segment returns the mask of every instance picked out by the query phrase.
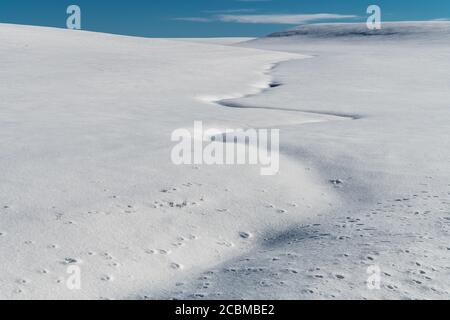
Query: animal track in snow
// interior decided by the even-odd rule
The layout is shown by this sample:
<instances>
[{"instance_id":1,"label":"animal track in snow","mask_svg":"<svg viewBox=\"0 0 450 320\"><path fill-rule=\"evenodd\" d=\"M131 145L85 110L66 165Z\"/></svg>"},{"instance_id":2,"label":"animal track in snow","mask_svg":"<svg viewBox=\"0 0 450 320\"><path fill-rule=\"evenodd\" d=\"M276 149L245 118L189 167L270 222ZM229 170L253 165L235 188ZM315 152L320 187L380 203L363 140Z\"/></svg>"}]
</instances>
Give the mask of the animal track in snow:
<instances>
[{"instance_id":1,"label":"animal track in snow","mask_svg":"<svg viewBox=\"0 0 450 320\"><path fill-rule=\"evenodd\" d=\"M343 180L339 179L333 179L328 181L330 182L330 183L336 186L339 186L343 184L344 183Z\"/></svg>"},{"instance_id":2,"label":"animal track in snow","mask_svg":"<svg viewBox=\"0 0 450 320\"><path fill-rule=\"evenodd\" d=\"M110 261L114 259L112 255L107 252L103 253L102 255L106 260Z\"/></svg>"},{"instance_id":3,"label":"animal track in snow","mask_svg":"<svg viewBox=\"0 0 450 320\"><path fill-rule=\"evenodd\" d=\"M177 191L177 189L173 187L171 188L166 188L161 190L160 192L163 193L169 193Z\"/></svg>"},{"instance_id":4,"label":"animal track in snow","mask_svg":"<svg viewBox=\"0 0 450 320\"><path fill-rule=\"evenodd\" d=\"M176 263L171 263L170 266L172 269L177 270L181 270L185 267L183 265Z\"/></svg>"},{"instance_id":5,"label":"animal track in snow","mask_svg":"<svg viewBox=\"0 0 450 320\"><path fill-rule=\"evenodd\" d=\"M170 250L158 249L149 249L151 250L146 250L147 255L148 254L157 255L170 255L171 253L171 251Z\"/></svg>"},{"instance_id":6,"label":"animal track in snow","mask_svg":"<svg viewBox=\"0 0 450 320\"><path fill-rule=\"evenodd\" d=\"M231 242L224 240L221 240L217 241L217 244L221 246L224 246L229 248L234 247L234 244Z\"/></svg>"},{"instance_id":7,"label":"animal track in snow","mask_svg":"<svg viewBox=\"0 0 450 320\"><path fill-rule=\"evenodd\" d=\"M25 285L30 283L30 280L22 278L23 279L18 279L17 282L18 284Z\"/></svg>"},{"instance_id":8,"label":"animal track in snow","mask_svg":"<svg viewBox=\"0 0 450 320\"><path fill-rule=\"evenodd\" d=\"M240 232L239 235L242 239L248 239L252 238L253 235L251 233L247 232Z\"/></svg>"},{"instance_id":9,"label":"animal track in snow","mask_svg":"<svg viewBox=\"0 0 450 320\"><path fill-rule=\"evenodd\" d=\"M63 264L69 265L78 264L82 263L82 261L83 260L74 258L68 257L64 259Z\"/></svg>"},{"instance_id":10,"label":"animal track in snow","mask_svg":"<svg viewBox=\"0 0 450 320\"><path fill-rule=\"evenodd\" d=\"M111 275L105 275L101 277L102 282L103 281L110 282L114 280L114 277Z\"/></svg>"}]
</instances>

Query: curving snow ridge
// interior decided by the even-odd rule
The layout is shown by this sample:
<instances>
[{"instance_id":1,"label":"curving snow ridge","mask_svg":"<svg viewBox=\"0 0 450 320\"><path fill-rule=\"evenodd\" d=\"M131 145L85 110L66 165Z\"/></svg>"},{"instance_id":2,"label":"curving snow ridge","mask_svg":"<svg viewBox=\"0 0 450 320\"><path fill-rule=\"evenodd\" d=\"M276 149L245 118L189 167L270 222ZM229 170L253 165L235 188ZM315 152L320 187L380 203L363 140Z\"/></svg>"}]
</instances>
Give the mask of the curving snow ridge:
<instances>
[{"instance_id":1,"label":"curving snow ridge","mask_svg":"<svg viewBox=\"0 0 450 320\"><path fill-rule=\"evenodd\" d=\"M330 121L306 125L283 126L281 153L300 163L306 164L338 193L340 201L329 201L327 213L303 218L301 223L282 230L271 229L254 250L204 273L200 280L193 278L191 288L180 293L175 290L170 294L183 298L190 290L202 297L248 299L286 298L317 299L431 299L448 299L450 292L449 266L450 188L450 107L450 61L449 23L386 23L382 31L369 34L361 24L332 24L305 26L281 34L292 36L268 37L240 44L241 46L306 54L313 58L284 62L272 71L273 80L283 85L253 96L226 102L228 106L243 107L273 108L358 116L354 121ZM381 272L380 290L369 290L366 282L375 269Z\"/></svg>"},{"instance_id":2,"label":"curving snow ridge","mask_svg":"<svg viewBox=\"0 0 450 320\"><path fill-rule=\"evenodd\" d=\"M250 92L259 92L263 83L270 81L264 71L274 63L300 57L296 54L233 47L213 44L138 38L77 31L10 25L0 25L0 247L0 299L7 299L87 299L135 297L141 294L155 297L187 278L247 251L273 223L278 227L297 223L306 204L320 202L322 192L313 174L309 174L298 164L284 159L279 176L262 177L258 166L177 166L171 162L172 132L180 128L189 128L197 121L203 121L205 127L226 128L262 127L290 123L300 124L324 118L318 115L304 115L266 110L259 111L226 108L206 103L197 97L240 97ZM66 286L68 267L80 267L82 290L71 290ZM300 204L291 216L281 216L269 203L280 207L295 201ZM298 186L303 188L300 201Z\"/></svg>"},{"instance_id":3,"label":"curving snow ridge","mask_svg":"<svg viewBox=\"0 0 450 320\"><path fill-rule=\"evenodd\" d=\"M391 27L397 31L380 36L366 36L359 25L319 25L302 27L310 36L272 37L241 44L259 49L155 39L144 39L46 28L0 25L0 257L0 299L50 298L87 299L135 297L206 298L319 298L448 298L450 294L449 272L450 140L449 111L450 55L446 23L426 23L404 28L405 24ZM280 142L280 175L261 178L258 168L243 166L175 166L170 160L172 130L191 127L196 119L217 128L282 126ZM82 290L70 291L65 284L68 266L80 266L82 273ZM382 290L369 291L366 285L368 266L382 269ZM358 115L354 121L335 121L331 115ZM228 97L237 99L225 102L230 108L211 103ZM266 67L285 60L268 77ZM284 84L261 92L269 82ZM387 41L380 47L380 37L406 41ZM300 60L298 53L314 57Z\"/></svg>"}]
</instances>

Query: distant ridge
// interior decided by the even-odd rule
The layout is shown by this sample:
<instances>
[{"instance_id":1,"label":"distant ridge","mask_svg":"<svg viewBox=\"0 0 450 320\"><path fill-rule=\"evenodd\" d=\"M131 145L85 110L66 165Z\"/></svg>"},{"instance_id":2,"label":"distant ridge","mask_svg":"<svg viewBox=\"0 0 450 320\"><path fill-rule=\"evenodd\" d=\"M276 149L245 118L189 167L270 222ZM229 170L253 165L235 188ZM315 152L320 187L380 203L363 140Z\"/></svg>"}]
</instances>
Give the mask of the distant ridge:
<instances>
[{"instance_id":1,"label":"distant ridge","mask_svg":"<svg viewBox=\"0 0 450 320\"><path fill-rule=\"evenodd\" d=\"M450 21L428 21L426 22L386 22L382 24L382 30L369 30L365 23L330 23L303 25L283 31L273 33L268 35L267 38L284 37L295 37L322 38L335 38L344 37L348 38L359 37L371 37L375 36L395 38L400 37L428 37L432 36L450 38Z\"/></svg>"}]
</instances>

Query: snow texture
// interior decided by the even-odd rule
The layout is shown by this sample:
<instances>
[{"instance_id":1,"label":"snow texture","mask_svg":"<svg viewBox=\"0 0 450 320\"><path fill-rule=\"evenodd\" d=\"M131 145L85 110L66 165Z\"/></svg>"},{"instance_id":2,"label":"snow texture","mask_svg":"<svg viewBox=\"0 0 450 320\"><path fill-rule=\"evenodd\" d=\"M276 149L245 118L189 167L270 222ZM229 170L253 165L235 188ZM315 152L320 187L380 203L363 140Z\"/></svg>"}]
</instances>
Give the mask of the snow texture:
<instances>
[{"instance_id":1,"label":"snow texture","mask_svg":"<svg viewBox=\"0 0 450 320\"><path fill-rule=\"evenodd\" d=\"M329 24L304 26L257 40L184 40L146 39L85 32L0 24L0 257L0 299L156 299L160 298L197 299L352 299L448 299L450 295L450 107L450 22L387 24L375 36L354 24ZM196 120L215 128L280 128L280 174L263 178L255 166L175 166L170 160L172 130L191 127ZM68 290L68 266L80 266L82 290ZM366 282L374 265L381 270L380 290L369 290Z\"/></svg>"}]
</instances>

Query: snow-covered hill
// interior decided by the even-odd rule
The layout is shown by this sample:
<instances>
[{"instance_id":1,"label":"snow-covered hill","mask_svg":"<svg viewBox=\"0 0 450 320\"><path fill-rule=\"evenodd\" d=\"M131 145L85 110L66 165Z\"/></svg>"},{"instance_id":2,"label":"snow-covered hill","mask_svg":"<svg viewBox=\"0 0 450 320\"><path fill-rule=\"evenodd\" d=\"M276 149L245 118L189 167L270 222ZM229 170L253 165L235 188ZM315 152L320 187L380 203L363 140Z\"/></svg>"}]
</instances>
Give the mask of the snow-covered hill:
<instances>
[{"instance_id":1,"label":"snow-covered hill","mask_svg":"<svg viewBox=\"0 0 450 320\"><path fill-rule=\"evenodd\" d=\"M299 111L351 117L353 121L333 121L315 124L283 127L283 146L280 152L305 165L334 187L326 193L338 196L338 201L326 201L328 209L280 232L268 232L258 248L204 274L207 280L194 280L193 288L208 298L221 291L222 296L235 298L370 299L390 298L395 299L448 299L450 295L450 258L448 245L450 238L450 102L450 41L450 23L446 22L383 24L383 35L373 36L359 24L337 24L302 26L296 30L244 43L239 46L306 54L311 58L281 63L272 73L276 87L259 95L233 100L229 106L290 109ZM379 278L380 289L371 290L366 283ZM205 282L209 283L207 290L201 287Z\"/></svg>"},{"instance_id":2,"label":"snow-covered hill","mask_svg":"<svg viewBox=\"0 0 450 320\"><path fill-rule=\"evenodd\" d=\"M300 177L306 175L303 168L285 159L279 176L262 178L258 167L234 166L176 166L171 162L172 132L180 128L192 128L195 121L203 121L205 127L226 128L267 127L274 125L320 121L328 117L288 112L234 110L217 105L211 101L258 92L268 85L270 78L266 73L272 64L301 56L291 54L181 41L135 38L85 32L11 25L0 25L0 225L0 298L113 298L136 297L143 293L155 295L195 274L247 251L270 225L289 225L291 217L280 217L276 208L267 208L267 202L285 204L299 199L291 177L293 171ZM302 184L310 185L301 195L311 203L320 196L320 187L315 188L314 177L302 177ZM81 290L71 290L65 285L70 278L71 265L81 269ZM243 232L253 235L252 239L242 239Z\"/></svg>"},{"instance_id":3,"label":"snow-covered hill","mask_svg":"<svg viewBox=\"0 0 450 320\"><path fill-rule=\"evenodd\" d=\"M325 27L305 27L316 36L270 37L234 45L235 40L182 40L146 39L85 32L0 24L0 283L0 298L12 299L189 298L367 298L448 298L450 294L449 272L450 192L450 91L450 43L442 36L449 24L435 22L436 34L417 37L409 33L392 41L382 41L378 36L354 35L362 27ZM178 128L191 128L200 119L209 128L280 128L280 173L275 176L261 176L258 166L175 166L171 161L171 133ZM66 285L73 266L81 271L81 290L72 290ZM366 283L370 270L380 270L381 290L369 290ZM405 33L403 27L386 35Z\"/></svg>"}]
</instances>

